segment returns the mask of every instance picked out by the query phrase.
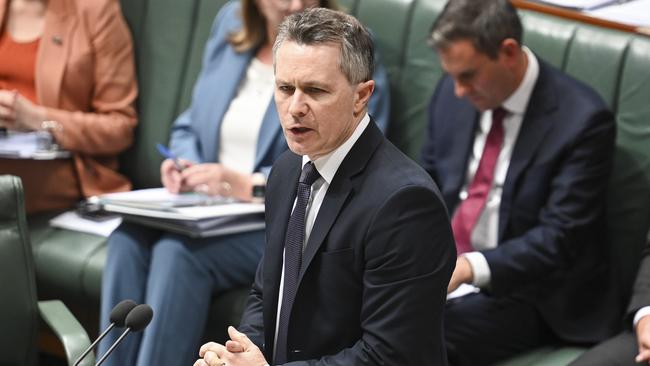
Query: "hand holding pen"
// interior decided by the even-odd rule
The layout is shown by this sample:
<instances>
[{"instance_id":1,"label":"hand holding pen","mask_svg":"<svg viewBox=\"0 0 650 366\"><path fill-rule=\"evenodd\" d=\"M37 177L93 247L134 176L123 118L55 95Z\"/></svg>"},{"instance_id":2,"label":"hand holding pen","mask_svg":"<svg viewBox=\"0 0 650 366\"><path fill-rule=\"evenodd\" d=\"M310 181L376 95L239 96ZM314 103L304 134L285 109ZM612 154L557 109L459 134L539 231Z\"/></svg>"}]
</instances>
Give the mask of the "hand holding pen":
<instances>
[{"instance_id":1,"label":"hand holding pen","mask_svg":"<svg viewBox=\"0 0 650 366\"><path fill-rule=\"evenodd\" d=\"M182 171L194 164L191 162L177 157L163 145L157 143L157 150L165 159L161 165L160 171L162 184L170 193L178 193L187 189L184 185Z\"/></svg>"}]
</instances>

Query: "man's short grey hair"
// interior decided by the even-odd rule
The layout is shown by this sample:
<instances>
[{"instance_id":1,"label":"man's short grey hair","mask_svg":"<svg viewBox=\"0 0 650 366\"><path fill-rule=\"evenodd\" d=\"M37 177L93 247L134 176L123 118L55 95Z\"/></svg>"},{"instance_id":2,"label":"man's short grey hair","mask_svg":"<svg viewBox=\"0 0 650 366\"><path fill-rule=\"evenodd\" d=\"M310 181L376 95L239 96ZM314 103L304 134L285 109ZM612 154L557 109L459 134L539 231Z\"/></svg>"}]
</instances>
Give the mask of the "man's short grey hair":
<instances>
[{"instance_id":1,"label":"man's short grey hair","mask_svg":"<svg viewBox=\"0 0 650 366\"><path fill-rule=\"evenodd\" d=\"M497 57L502 43L505 39L512 38L521 45L523 31L521 22L514 7L509 0L449 0L445 7L433 25L428 44L437 49L446 49L450 43L462 40L469 40L478 51L493 59Z\"/></svg>"},{"instance_id":2,"label":"man's short grey hair","mask_svg":"<svg viewBox=\"0 0 650 366\"><path fill-rule=\"evenodd\" d=\"M278 34L273 49L274 65L276 58L277 51L285 41L292 41L300 45L314 45L332 43L340 45L339 68L351 84L355 84L371 80L374 70L374 47L370 33L356 18L341 12L323 8L311 8L299 13L294 14L286 18L279 27Z\"/></svg>"}]
</instances>

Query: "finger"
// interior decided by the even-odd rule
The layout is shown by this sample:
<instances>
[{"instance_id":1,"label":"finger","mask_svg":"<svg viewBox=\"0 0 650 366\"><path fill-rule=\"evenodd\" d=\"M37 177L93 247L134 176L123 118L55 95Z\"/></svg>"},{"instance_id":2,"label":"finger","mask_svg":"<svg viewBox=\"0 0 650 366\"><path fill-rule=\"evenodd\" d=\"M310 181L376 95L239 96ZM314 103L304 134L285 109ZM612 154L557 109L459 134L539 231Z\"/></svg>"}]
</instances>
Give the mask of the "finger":
<instances>
[{"instance_id":1,"label":"finger","mask_svg":"<svg viewBox=\"0 0 650 366\"><path fill-rule=\"evenodd\" d=\"M9 106L13 105L14 97L12 92L10 91L4 90L0 90L0 105L4 105Z\"/></svg>"},{"instance_id":2,"label":"finger","mask_svg":"<svg viewBox=\"0 0 650 366\"><path fill-rule=\"evenodd\" d=\"M217 366L224 365L224 363L221 359L215 352L209 351L205 354L204 358L205 362L206 362L211 366Z\"/></svg>"},{"instance_id":3,"label":"finger","mask_svg":"<svg viewBox=\"0 0 650 366\"><path fill-rule=\"evenodd\" d=\"M10 107L6 106L0 105L0 117L4 120L15 120L15 116L16 114L14 109Z\"/></svg>"},{"instance_id":4,"label":"finger","mask_svg":"<svg viewBox=\"0 0 650 366\"><path fill-rule=\"evenodd\" d=\"M640 362L649 361L650 359L650 350L646 350L648 349L644 350L641 350L635 359L636 362Z\"/></svg>"},{"instance_id":5,"label":"finger","mask_svg":"<svg viewBox=\"0 0 650 366\"><path fill-rule=\"evenodd\" d=\"M239 342L231 340L228 340L225 345L227 350L232 353L240 353L245 351L243 345Z\"/></svg>"},{"instance_id":6,"label":"finger","mask_svg":"<svg viewBox=\"0 0 650 366\"><path fill-rule=\"evenodd\" d=\"M229 325L228 329L228 333L231 339L241 344L242 345L244 349L248 349L249 347L254 346L254 343L248 338L246 334L240 332L234 327Z\"/></svg>"},{"instance_id":7,"label":"finger","mask_svg":"<svg viewBox=\"0 0 650 366\"><path fill-rule=\"evenodd\" d=\"M179 158L178 160L182 167L183 165L184 169L187 169L197 164L195 162L185 159Z\"/></svg>"},{"instance_id":8,"label":"finger","mask_svg":"<svg viewBox=\"0 0 650 366\"><path fill-rule=\"evenodd\" d=\"M219 357L227 351L225 347L225 346L215 342L210 342L201 347L199 354L204 358L206 357L200 353L203 351L204 355L210 352L214 353Z\"/></svg>"},{"instance_id":9,"label":"finger","mask_svg":"<svg viewBox=\"0 0 650 366\"><path fill-rule=\"evenodd\" d=\"M219 344L215 342L208 342L201 346L199 350L199 355L200 357L204 357L205 353L211 350L215 350Z\"/></svg>"},{"instance_id":10,"label":"finger","mask_svg":"<svg viewBox=\"0 0 650 366\"><path fill-rule=\"evenodd\" d=\"M192 365L195 366L209 366L203 359L199 359Z\"/></svg>"}]
</instances>

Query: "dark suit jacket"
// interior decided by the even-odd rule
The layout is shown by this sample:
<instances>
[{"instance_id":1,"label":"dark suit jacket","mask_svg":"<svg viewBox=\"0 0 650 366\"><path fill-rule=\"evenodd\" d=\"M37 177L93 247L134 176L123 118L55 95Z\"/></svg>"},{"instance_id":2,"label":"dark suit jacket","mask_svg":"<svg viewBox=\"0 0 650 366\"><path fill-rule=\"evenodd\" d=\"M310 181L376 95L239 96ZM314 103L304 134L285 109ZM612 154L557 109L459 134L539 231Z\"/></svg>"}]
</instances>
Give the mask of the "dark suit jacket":
<instances>
[{"instance_id":1,"label":"dark suit jacket","mask_svg":"<svg viewBox=\"0 0 650 366\"><path fill-rule=\"evenodd\" d=\"M530 99L512 155L503 190L499 214L498 245L495 249L483 251L492 273L490 292L495 296L517 296L536 305L542 315L556 333L567 340L579 342L597 341L611 334L616 326L616 316L606 289L606 254L604 228L604 201L607 178L611 168L615 134L614 118L600 97L592 90L540 60L540 73ZM446 77L439 84L432 100L427 141L423 150L423 165L436 181L451 212L457 207L480 114L468 101L455 97L452 78Z\"/></svg>"},{"instance_id":2,"label":"dark suit jacket","mask_svg":"<svg viewBox=\"0 0 650 366\"><path fill-rule=\"evenodd\" d=\"M637 311L643 307L650 306L650 233L649 231L646 245L641 256L642 257L636 278L631 299L627 310L626 325L630 326Z\"/></svg>"},{"instance_id":3,"label":"dark suit jacket","mask_svg":"<svg viewBox=\"0 0 650 366\"><path fill-rule=\"evenodd\" d=\"M328 190L319 212L304 254L298 289L289 324L288 354L292 365L445 365L447 361L443 339L442 321L446 290L455 262L455 251L447 213L437 188L427 173L388 142L371 122L340 166ZM272 359L285 233L295 197L301 166L301 156L287 152L276 161L268 181L266 208L266 247L240 328L263 349L268 360Z\"/></svg>"}]
</instances>

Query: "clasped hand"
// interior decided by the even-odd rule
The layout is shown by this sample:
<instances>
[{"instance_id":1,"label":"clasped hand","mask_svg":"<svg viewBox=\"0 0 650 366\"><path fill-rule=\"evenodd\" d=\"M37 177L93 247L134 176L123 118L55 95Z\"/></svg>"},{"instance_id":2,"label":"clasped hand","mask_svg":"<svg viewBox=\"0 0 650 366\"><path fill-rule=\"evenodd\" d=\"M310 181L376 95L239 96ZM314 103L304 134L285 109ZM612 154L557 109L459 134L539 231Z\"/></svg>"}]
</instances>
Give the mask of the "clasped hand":
<instances>
[{"instance_id":1,"label":"clasped hand","mask_svg":"<svg viewBox=\"0 0 650 366\"><path fill-rule=\"evenodd\" d=\"M21 95L16 91L0 90L0 127L4 127L12 130L23 131L30 131L39 129L43 121L47 119L45 108L34 104L29 100Z\"/></svg>"},{"instance_id":2,"label":"clasped hand","mask_svg":"<svg viewBox=\"0 0 650 366\"><path fill-rule=\"evenodd\" d=\"M230 339L223 345L213 342L207 343L200 347L199 355L201 358L194 363L194 366L263 366L268 364L259 348L244 334L236 330L234 327L230 326L228 332Z\"/></svg>"}]
</instances>

